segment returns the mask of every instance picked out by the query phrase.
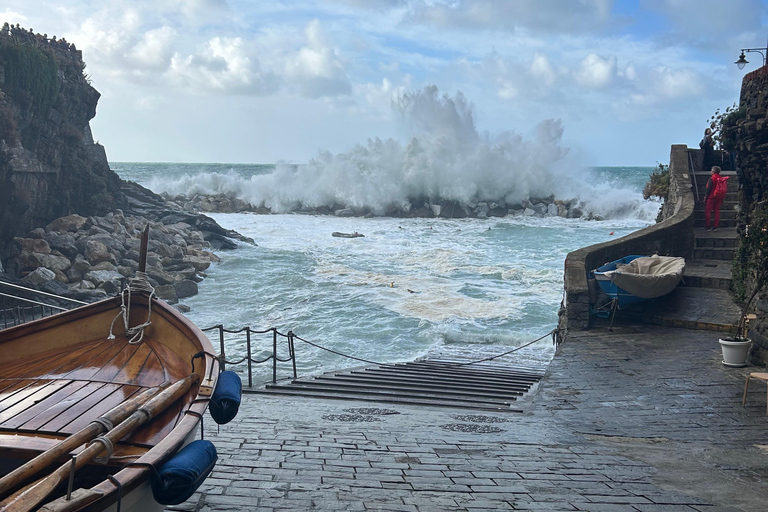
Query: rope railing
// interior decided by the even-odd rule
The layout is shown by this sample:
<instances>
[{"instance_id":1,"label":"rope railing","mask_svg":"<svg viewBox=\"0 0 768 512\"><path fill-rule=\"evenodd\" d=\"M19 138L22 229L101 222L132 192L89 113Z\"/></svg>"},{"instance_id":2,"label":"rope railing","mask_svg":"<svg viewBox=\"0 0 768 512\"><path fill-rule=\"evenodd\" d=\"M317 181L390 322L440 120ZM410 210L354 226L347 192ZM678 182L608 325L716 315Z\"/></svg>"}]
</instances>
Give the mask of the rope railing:
<instances>
[{"instance_id":1,"label":"rope railing","mask_svg":"<svg viewBox=\"0 0 768 512\"><path fill-rule=\"evenodd\" d=\"M253 388L253 365L266 363L272 360L272 384L277 383L277 364L291 362L294 380L298 378L296 363L295 340L298 340L320 350L363 363L381 366L386 364L350 355L325 347L296 335L291 330L284 334L274 327L262 330L252 329L248 326L238 329L226 329L221 323L201 330L207 332L216 330L219 334L219 344L220 352L217 357L222 370L228 365L236 366L247 362L247 369L248 387ZM240 334L245 332L246 346L246 355L238 359L230 360L226 358L226 351L225 334ZM553 330L529 342L497 355L475 360L463 362L449 363L448 366L462 367L494 360L506 356L536 343L549 336L556 342L555 336L557 329ZM267 357L260 359L254 359L251 334L266 334L272 332L272 352ZM288 348L288 358L281 358L277 356L278 339L286 339Z\"/></svg>"}]
</instances>

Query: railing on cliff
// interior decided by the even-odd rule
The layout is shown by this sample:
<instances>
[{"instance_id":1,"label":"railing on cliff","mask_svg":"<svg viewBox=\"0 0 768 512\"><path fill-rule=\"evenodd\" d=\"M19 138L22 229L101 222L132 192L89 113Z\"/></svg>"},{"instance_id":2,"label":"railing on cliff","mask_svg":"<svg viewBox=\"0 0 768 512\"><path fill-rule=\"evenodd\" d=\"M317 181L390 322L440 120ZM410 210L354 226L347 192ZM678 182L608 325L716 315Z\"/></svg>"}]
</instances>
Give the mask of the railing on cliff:
<instances>
[{"instance_id":1,"label":"railing on cliff","mask_svg":"<svg viewBox=\"0 0 768 512\"><path fill-rule=\"evenodd\" d=\"M579 249L568 254L564 266L564 279L565 291L564 306L560 311L559 330L561 338L567 336L567 331L573 329L588 329L590 325L590 305L595 298L591 298L587 278L587 272L603 264L623 257L630 254L656 254L689 258L693 256L694 240L693 229L695 203L691 183L689 150L686 145L673 145L671 149L670 162L670 190L664 206L664 219L660 222L615 240L601 243Z\"/></svg>"},{"instance_id":2,"label":"railing on cliff","mask_svg":"<svg viewBox=\"0 0 768 512\"><path fill-rule=\"evenodd\" d=\"M75 308L88 303L73 299L29 288L11 283L0 281L0 330Z\"/></svg>"}]
</instances>

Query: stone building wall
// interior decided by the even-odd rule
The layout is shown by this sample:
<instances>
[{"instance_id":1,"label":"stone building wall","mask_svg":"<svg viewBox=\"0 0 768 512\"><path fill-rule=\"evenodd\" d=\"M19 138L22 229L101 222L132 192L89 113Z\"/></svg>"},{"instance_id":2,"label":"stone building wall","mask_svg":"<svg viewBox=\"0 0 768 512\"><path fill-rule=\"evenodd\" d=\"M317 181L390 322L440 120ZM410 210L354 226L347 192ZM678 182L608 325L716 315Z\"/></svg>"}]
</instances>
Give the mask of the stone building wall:
<instances>
[{"instance_id":1,"label":"stone building wall","mask_svg":"<svg viewBox=\"0 0 768 512\"><path fill-rule=\"evenodd\" d=\"M768 208L768 143L768 67L763 67L744 76L740 95L739 112L730 119L725 120L723 130L728 149L735 151L741 188L740 193L740 213L738 219L738 230L742 234L756 210ZM755 346L753 356L764 361L768 360L768 302L765 291L762 298L758 295L751 312L757 313L757 320L751 323L748 335L753 339ZM754 283L748 279L745 284L747 296L754 288Z\"/></svg>"}]
</instances>

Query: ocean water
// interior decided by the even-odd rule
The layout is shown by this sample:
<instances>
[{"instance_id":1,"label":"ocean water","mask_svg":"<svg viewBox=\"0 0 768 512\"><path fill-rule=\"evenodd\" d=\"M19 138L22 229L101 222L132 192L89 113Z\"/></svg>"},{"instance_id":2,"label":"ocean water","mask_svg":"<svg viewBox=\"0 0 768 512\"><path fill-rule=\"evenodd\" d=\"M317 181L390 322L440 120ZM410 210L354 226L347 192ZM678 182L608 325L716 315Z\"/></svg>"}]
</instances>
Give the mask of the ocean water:
<instances>
[{"instance_id":1,"label":"ocean water","mask_svg":"<svg viewBox=\"0 0 768 512\"><path fill-rule=\"evenodd\" d=\"M343 218L285 213L270 215L242 214L211 214L221 225L253 238L257 245L241 244L235 251L219 252L222 261L209 269L197 296L184 300L192 309L188 316L202 329L219 323L232 330L247 326L260 330L275 327L336 351L370 361L393 362L429 357L471 360L501 354L550 332L556 326L558 310L563 296L563 267L566 254L577 248L625 235L652 223L660 204L642 199L641 190L653 167L604 167L578 171L579 181L556 194L562 198L577 197L587 209L607 217L600 221L551 217L513 217L481 219L437 219ZM355 180L337 166L325 167L325 173L339 173L332 185L309 183L299 191L292 180L306 171L304 166L207 164L157 164L112 162L110 166L124 178L136 181L157 192L198 193L230 192L257 203L273 197L272 207L316 203L350 195L374 208L385 203L386 179L367 191L345 189L345 181ZM362 364L296 341L297 370L301 376ZM546 365L555 352L548 337L501 359L509 364L538 367ZM263 358L271 351L271 335L254 335L255 358ZM244 355L244 336L228 336L229 359ZM271 380L271 367L264 364L256 368L255 384ZM363 233L365 237L350 239L331 237L332 231ZM290 364L280 365L277 378L290 377ZM397 202L403 190L389 190L389 198ZM279 356L286 357L288 348L282 344ZM338 187L337 196L326 192Z\"/></svg>"}]
</instances>

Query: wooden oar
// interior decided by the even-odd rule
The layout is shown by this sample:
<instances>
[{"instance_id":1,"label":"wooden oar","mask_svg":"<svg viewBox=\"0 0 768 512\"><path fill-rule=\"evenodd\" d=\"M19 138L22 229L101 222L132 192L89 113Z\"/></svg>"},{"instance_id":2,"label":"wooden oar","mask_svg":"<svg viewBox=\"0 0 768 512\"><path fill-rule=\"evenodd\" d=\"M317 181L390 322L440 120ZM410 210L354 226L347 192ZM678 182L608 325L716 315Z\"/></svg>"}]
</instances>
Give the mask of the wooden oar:
<instances>
[{"instance_id":1,"label":"wooden oar","mask_svg":"<svg viewBox=\"0 0 768 512\"><path fill-rule=\"evenodd\" d=\"M84 428L68 437L23 465L0 478L0 496L5 495L31 477L47 467L61 457L83 444L92 440L107 429L106 423L93 422ZM100 417L110 424L115 425L123 421L156 394L169 385L168 382L160 386L147 389L139 394L121 403Z\"/></svg>"},{"instance_id":2,"label":"wooden oar","mask_svg":"<svg viewBox=\"0 0 768 512\"><path fill-rule=\"evenodd\" d=\"M188 377L173 384L148 401L145 405L133 413L126 419L102 436L113 445L137 428L170 406L178 399L184 395L199 378L198 374L193 374ZM28 512L35 508L62 482L67 479L72 469L72 463L68 462L61 466L49 475L27 486L0 502L0 512ZM90 462L105 451L105 443L94 442L78 454L75 460L75 471Z\"/></svg>"}]
</instances>

